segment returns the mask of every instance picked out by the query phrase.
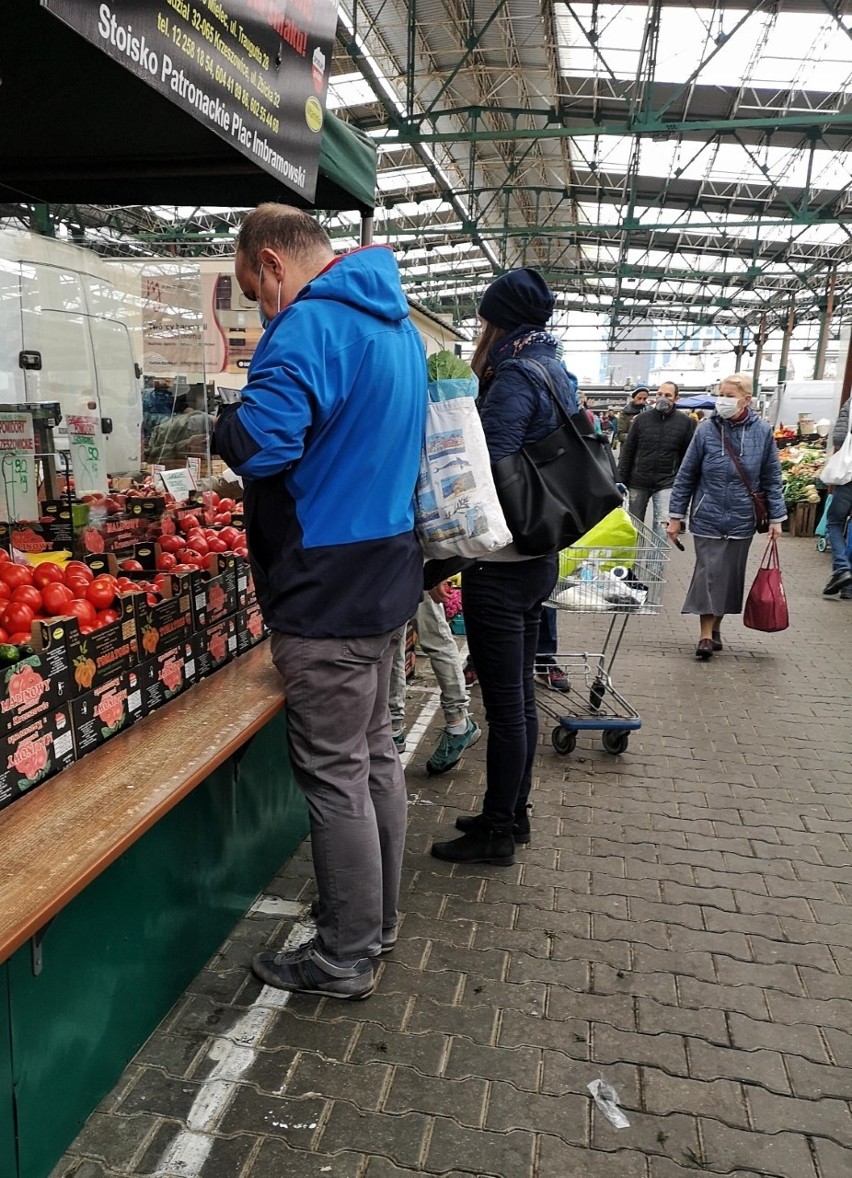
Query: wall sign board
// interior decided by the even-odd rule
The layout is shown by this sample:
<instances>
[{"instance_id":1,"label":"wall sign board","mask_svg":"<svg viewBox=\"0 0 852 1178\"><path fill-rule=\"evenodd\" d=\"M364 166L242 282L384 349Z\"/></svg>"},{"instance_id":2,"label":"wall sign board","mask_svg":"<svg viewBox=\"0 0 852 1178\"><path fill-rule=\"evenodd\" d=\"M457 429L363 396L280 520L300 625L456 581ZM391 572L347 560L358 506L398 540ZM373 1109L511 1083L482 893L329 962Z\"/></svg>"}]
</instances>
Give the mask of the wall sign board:
<instances>
[{"instance_id":1,"label":"wall sign board","mask_svg":"<svg viewBox=\"0 0 852 1178\"><path fill-rule=\"evenodd\" d=\"M158 5L146 0L114 0L98 3L88 0L41 0L44 7L93 44L304 198L314 200L330 59L337 18L337 0L164 0Z\"/></svg>"}]
</instances>

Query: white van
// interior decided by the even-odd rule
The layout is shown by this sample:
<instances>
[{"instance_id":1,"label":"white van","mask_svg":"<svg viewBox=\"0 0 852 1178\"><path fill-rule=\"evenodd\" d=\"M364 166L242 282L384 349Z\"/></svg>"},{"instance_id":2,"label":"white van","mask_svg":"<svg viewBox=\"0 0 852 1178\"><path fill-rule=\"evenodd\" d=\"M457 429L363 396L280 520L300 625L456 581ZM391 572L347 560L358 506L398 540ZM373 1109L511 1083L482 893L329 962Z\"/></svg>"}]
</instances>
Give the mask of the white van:
<instances>
[{"instance_id":1,"label":"white van","mask_svg":"<svg viewBox=\"0 0 852 1178\"><path fill-rule=\"evenodd\" d=\"M100 427L96 442L106 458L106 472L116 474L139 470L141 462L142 391L141 375L141 307L138 293L121 265L106 264L91 251L41 236L4 228L0 232L0 407L43 401L59 402L64 419L71 415L96 416ZM64 424L55 433L56 446L63 447Z\"/></svg>"}]
</instances>

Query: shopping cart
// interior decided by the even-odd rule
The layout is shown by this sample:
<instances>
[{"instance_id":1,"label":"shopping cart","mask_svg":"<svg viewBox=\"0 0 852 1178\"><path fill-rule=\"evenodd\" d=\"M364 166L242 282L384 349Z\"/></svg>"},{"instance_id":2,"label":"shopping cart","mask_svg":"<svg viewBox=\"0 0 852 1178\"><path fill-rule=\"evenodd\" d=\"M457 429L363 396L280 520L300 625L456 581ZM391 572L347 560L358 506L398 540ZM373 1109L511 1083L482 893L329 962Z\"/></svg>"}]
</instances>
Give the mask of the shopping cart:
<instances>
[{"instance_id":1,"label":"shopping cart","mask_svg":"<svg viewBox=\"0 0 852 1178\"><path fill-rule=\"evenodd\" d=\"M579 731L600 731L603 750L613 755L625 753L631 732L641 728L641 716L613 685L612 670L630 617L658 614L661 603L665 568L668 558L668 543L636 518L631 517L636 533L636 546L612 548L579 548L575 546L560 555L560 576L547 605L576 614L593 614L609 620L600 652L556 652L555 661L563 668L570 685L568 692L536 691L539 709L558 723L551 733L552 746L561 756L573 752Z\"/></svg>"}]
</instances>

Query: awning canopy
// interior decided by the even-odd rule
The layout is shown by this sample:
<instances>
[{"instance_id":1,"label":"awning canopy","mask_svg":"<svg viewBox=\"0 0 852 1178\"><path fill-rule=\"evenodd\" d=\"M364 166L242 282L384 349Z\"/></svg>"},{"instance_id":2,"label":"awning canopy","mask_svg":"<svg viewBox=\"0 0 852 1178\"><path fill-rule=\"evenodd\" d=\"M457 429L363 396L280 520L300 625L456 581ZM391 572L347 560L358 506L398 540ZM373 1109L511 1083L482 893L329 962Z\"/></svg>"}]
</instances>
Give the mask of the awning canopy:
<instances>
[{"instance_id":1,"label":"awning canopy","mask_svg":"<svg viewBox=\"0 0 852 1178\"><path fill-rule=\"evenodd\" d=\"M303 200L217 135L131 74L39 6L39 0L15 0L14 13L8 15L0 48L0 201L120 205L163 204L247 207L269 199L304 205ZM315 209L370 211L375 203L376 151L370 139L327 112L323 133Z\"/></svg>"}]
</instances>

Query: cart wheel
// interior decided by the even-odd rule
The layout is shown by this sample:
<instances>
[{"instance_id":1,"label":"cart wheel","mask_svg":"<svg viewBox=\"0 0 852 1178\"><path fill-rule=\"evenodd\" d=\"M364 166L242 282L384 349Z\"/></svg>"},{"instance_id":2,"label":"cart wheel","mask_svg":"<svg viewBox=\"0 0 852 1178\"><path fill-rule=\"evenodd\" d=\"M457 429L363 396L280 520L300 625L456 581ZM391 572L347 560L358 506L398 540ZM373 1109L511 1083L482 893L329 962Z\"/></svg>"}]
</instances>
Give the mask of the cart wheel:
<instances>
[{"instance_id":1,"label":"cart wheel","mask_svg":"<svg viewBox=\"0 0 852 1178\"><path fill-rule=\"evenodd\" d=\"M560 755L568 755L575 749L577 740L576 733L562 726L558 726L551 731L551 741L554 749Z\"/></svg>"},{"instance_id":2,"label":"cart wheel","mask_svg":"<svg viewBox=\"0 0 852 1178\"><path fill-rule=\"evenodd\" d=\"M602 746L605 751L614 756L623 754L627 750L629 742L629 733L623 731L605 730L602 734Z\"/></svg>"},{"instance_id":3,"label":"cart wheel","mask_svg":"<svg viewBox=\"0 0 852 1178\"><path fill-rule=\"evenodd\" d=\"M827 538L823 536L819 536L816 543L816 548L818 552L822 553L826 551L827 545Z\"/></svg>"},{"instance_id":4,"label":"cart wheel","mask_svg":"<svg viewBox=\"0 0 852 1178\"><path fill-rule=\"evenodd\" d=\"M589 696L590 708L596 712L599 710L605 694L605 684L599 680L595 680L592 685Z\"/></svg>"}]
</instances>

